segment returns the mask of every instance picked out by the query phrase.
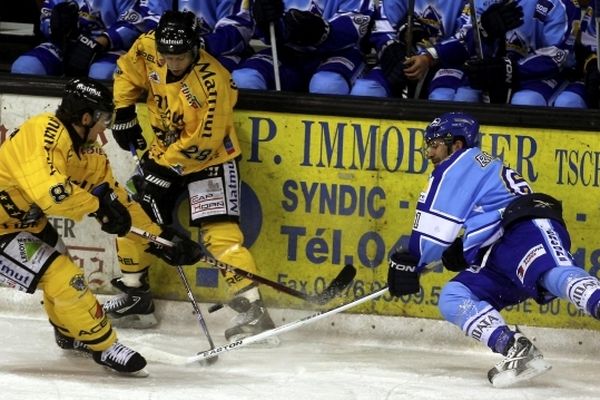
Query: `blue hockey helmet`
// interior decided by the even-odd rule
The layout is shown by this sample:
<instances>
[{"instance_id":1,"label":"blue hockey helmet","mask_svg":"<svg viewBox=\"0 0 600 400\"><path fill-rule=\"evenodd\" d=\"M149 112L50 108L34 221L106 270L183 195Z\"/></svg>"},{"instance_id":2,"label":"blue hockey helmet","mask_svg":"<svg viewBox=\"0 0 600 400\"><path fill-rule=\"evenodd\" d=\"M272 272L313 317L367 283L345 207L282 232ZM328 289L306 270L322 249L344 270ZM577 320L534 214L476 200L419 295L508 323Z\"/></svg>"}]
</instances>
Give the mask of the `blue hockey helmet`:
<instances>
[{"instance_id":1,"label":"blue hockey helmet","mask_svg":"<svg viewBox=\"0 0 600 400\"><path fill-rule=\"evenodd\" d=\"M458 139L462 139L465 144L466 148L476 147L480 146L481 138L481 134L479 130L479 124L470 114L459 112L450 112L441 115L433 120L426 128L424 138L425 144L430 143L436 139L443 139L446 145L450 146Z\"/></svg>"}]
</instances>

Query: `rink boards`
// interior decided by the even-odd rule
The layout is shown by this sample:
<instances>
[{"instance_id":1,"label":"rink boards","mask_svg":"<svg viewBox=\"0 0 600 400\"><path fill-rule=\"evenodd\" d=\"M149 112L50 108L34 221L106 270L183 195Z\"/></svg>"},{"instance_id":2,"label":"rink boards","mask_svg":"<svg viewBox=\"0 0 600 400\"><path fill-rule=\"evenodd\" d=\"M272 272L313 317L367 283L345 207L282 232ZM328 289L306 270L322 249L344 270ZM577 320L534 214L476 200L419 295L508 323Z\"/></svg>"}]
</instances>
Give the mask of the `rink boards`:
<instances>
[{"instance_id":1,"label":"rink boards","mask_svg":"<svg viewBox=\"0 0 600 400\"><path fill-rule=\"evenodd\" d=\"M236 126L243 147L242 172L242 223L247 243L256 259L261 275L307 293L319 293L346 263L355 265L359 274L340 300L349 300L385 286L388 250L407 238L412 226L416 199L426 184L431 167L421 153L423 130L429 121L383 119L236 110ZM600 149L596 132L491 125L482 125L484 150L501 158L530 182L535 191L548 193L563 201L564 215L572 237L572 251L579 264L595 276L600 276L600 241L597 234L600 220ZM88 219L80 223L55 217L52 221L69 246L71 253L85 270L91 285L101 292L110 292L109 280L118 272L113 240L98 229L96 222ZM400 298L385 296L353 311L364 313L440 318L437 306L441 287L453 274L439 271L423 276L421 293ZM510 323L555 327L581 327L600 330L600 325L565 302L559 300L543 307L530 300L504 313ZM43 111L54 111L58 102L57 98L1 94L0 139L28 117ZM226 300L225 284L219 272L206 266L199 265L185 268L198 298L206 302ZM163 298L186 299L176 273L166 265L157 264L151 274L155 292ZM108 132L105 147L118 179L123 183L134 169L130 156L115 145ZM285 308L312 308L298 300L266 288L262 293L271 306ZM188 226L187 202L182 201L176 211L183 229ZM139 116L145 122L143 106Z\"/></svg>"}]
</instances>

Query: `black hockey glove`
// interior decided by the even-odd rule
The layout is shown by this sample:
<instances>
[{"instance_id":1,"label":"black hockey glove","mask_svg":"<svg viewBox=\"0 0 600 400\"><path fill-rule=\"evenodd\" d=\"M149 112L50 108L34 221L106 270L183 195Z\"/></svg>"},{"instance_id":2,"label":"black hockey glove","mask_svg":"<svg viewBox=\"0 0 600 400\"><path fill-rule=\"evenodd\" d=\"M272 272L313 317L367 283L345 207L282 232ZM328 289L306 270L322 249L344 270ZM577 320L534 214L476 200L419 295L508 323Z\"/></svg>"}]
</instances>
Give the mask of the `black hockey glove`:
<instances>
[{"instance_id":1,"label":"black hockey glove","mask_svg":"<svg viewBox=\"0 0 600 400\"><path fill-rule=\"evenodd\" d=\"M138 121L136 112L135 105L131 105L123 108L116 109L115 116L115 121L112 127L113 136L118 145L124 150L130 151L130 144L133 144L136 149L145 150L147 146L147 143L142 134L142 129Z\"/></svg>"},{"instance_id":2,"label":"black hockey glove","mask_svg":"<svg viewBox=\"0 0 600 400\"><path fill-rule=\"evenodd\" d=\"M463 248L463 244L462 240L459 236L442 254L441 261L445 268L450 271L457 272L463 271L469 267L467 262L464 257Z\"/></svg>"},{"instance_id":3,"label":"black hockey glove","mask_svg":"<svg viewBox=\"0 0 600 400\"><path fill-rule=\"evenodd\" d=\"M87 76L90 65L98 55L104 51L104 47L90 37L80 34L75 41L70 44L66 52L65 61L65 74L68 76Z\"/></svg>"},{"instance_id":4,"label":"black hockey glove","mask_svg":"<svg viewBox=\"0 0 600 400\"><path fill-rule=\"evenodd\" d=\"M142 159L141 165L144 175L144 193L153 197L160 197L161 192L170 189L174 181L179 179L181 177L176 172L169 168L158 164L152 159L148 157L147 152Z\"/></svg>"},{"instance_id":5,"label":"black hockey glove","mask_svg":"<svg viewBox=\"0 0 600 400\"><path fill-rule=\"evenodd\" d=\"M600 73L597 64L597 60L594 56L587 61L585 65L584 77L586 97L586 101L589 108L593 108L596 109L600 107Z\"/></svg>"},{"instance_id":6,"label":"black hockey glove","mask_svg":"<svg viewBox=\"0 0 600 400\"><path fill-rule=\"evenodd\" d=\"M390 293L395 296L399 296L416 293L420 292L419 273L415 272L419 259L412 255L406 250L401 249L391 254L388 263L388 288Z\"/></svg>"},{"instance_id":7,"label":"black hockey glove","mask_svg":"<svg viewBox=\"0 0 600 400\"><path fill-rule=\"evenodd\" d=\"M407 79L404 73L406 56L406 49L405 45L397 41L393 41L385 46L382 50L380 56L380 63L383 74L389 84L394 96L400 95L407 83Z\"/></svg>"},{"instance_id":8,"label":"black hockey glove","mask_svg":"<svg viewBox=\"0 0 600 400\"><path fill-rule=\"evenodd\" d=\"M161 245L154 243L150 243L146 251L147 252L160 258L172 266L191 265L196 264L205 254L200 245L176 230L170 227L164 227L160 237L174 243L174 246Z\"/></svg>"},{"instance_id":9,"label":"black hockey glove","mask_svg":"<svg viewBox=\"0 0 600 400\"><path fill-rule=\"evenodd\" d=\"M64 50L66 44L69 40L73 40L77 37L79 30L79 5L74 1L70 0L56 5L53 7L50 18L50 41Z\"/></svg>"},{"instance_id":10,"label":"black hockey glove","mask_svg":"<svg viewBox=\"0 0 600 400\"><path fill-rule=\"evenodd\" d=\"M130 214L124 205L119 200L106 181L93 189L91 193L99 199L99 209L90 215L96 218L101 225L101 229L106 232L112 234L116 234L119 236L125 236L130 230L132 223Z\"/></svg>"},{"instance_id":11,"label":"black hockey glove","mask_svg":"<svg viewBox=\"0 0 600 400\"><path fill-rule=\"evenodd\" d=\"M268 32L268 26L271 22L275 22L279 20L283 15L284 11L284 5L282 0L254 0L253 5L253 14L254 20L259 27L267 32Z\"/></svg>"},{"instance_id":12,"label":"black hockey glove","mask_svg":"<svg viewBox=\"0 0 600 400\"><path fill-rule=\"evenodd\" d=\"M325 20L320 16L309 11L302 11L295 9L290 9L284 14L285 37L288 42L294 44L301 46L316 46L322 43L327 39L330 29L329 22Z\"/></svg>"},{"instance_id":13,"label":"black hockey glove","mask_svg":"<svg viewBox=\"0 0 600 400\"><path fill-rule=\"evenodd\" d=\"M516 65L506 56L501 58L473 59L468 61L465 65L464 70L469 80L471 87L478 90L487 91L490 97L490 101L494 103L506 103L511 89L516 86Z\"/></svg>"},{"instance_id":14,"label":"black hockey glove","mask_svg":"<svg viewBox=\"0 0 600 400\"><path fill-rule=\"evenodd\" d=\"M492 41L504 37L508 31L517 28L522 25L524 21L523 18L524 16L522 6L513 0L504 0L503 2L493 4L486 9L481 15L480 20L480 30L482 38Z\"/></svg>"}]
</instances>

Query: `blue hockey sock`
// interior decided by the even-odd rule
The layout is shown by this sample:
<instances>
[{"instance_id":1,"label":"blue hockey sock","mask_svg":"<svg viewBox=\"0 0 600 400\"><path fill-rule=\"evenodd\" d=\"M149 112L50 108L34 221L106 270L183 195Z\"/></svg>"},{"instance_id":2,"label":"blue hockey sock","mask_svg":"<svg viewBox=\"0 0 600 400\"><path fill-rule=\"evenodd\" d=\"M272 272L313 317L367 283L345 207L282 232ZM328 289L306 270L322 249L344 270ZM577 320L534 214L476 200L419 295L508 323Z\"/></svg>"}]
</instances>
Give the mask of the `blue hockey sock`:
<instances>
[{"instance_id":1,"label":"blue hockey sock","mask_svg":"<svg viewBox=\"0 0 600 400\"><path fill-rule=\"evenodd\" d=\"M506 355L506 354L512 343L512 340L516 332L510 330L505 324L504 326L498 327L490 336L488 343L488 347L490 347L494 352L499 353Z\"/></svg>"}]
</instances>

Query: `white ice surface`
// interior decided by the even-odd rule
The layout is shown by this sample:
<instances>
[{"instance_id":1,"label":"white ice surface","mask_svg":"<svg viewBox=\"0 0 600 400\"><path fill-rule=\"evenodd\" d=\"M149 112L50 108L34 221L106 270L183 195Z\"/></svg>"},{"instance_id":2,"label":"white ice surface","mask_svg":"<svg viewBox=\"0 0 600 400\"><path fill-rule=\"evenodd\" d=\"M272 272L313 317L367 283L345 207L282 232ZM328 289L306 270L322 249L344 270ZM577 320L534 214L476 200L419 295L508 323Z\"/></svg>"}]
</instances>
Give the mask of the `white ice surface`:
<instances>
[{"instance_id":1,"label":"white ice surface","mask_svg":"<svg viewBox=\"0 0 600 400\"><path fill-rule=\"evenodd\" d=\"M226 399L245 400L296 399L319 400L399 400L452 399L505 400L600 399L598 351L600 347L600 332L575 330L568 331L523 327L524 332L533 339L553 366L551 371L527 383L504 389L492 388L485 374L500 358L479 344L465 337L454 327L442 321L340 314L283 334L278 348L247 347L221 355L218 362L211 366L172 366L149 361L150 376L144 379L128 378L112 374L96 364L89 358L61 350L55 345L52 331L39 304L39 295L28 296L6 288L0 289L0 400L89 400L94 399L125 400L217 400ZM187 356L209 347L187 302L161 302L157 304L161 323L158 328L144 331L119 330L120 340L130 346L151 348ZM216 345L223 344L222 332L231 315L228 309L206 316ZM278 325L315 312L273 309L272 314Z\"/></svg>"}]
</instances>

